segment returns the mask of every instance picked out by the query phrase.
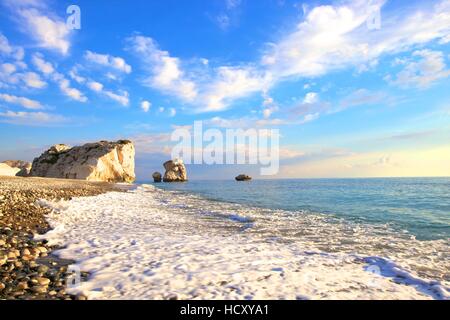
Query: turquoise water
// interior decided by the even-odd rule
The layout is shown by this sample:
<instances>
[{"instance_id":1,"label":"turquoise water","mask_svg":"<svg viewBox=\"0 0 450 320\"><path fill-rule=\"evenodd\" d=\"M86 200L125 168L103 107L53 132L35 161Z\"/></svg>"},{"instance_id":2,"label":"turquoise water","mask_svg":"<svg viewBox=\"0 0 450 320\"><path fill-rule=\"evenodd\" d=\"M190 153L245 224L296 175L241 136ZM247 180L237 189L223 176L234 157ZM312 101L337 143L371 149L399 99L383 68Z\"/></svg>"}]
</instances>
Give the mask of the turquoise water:
<instances>
[{"instance_id":1,"label":"turquoise water","mask_svg":"<svg viewBox=\"0 0 450 320\"><path fill-rule=\"evenodd\" d=\"M382 178L378 179L307 179L285 180L254 180L250 182L222 181L197 181L193 180L186 183L163 183L155 185L161 188L171 190L197 194L212 200L236 203L265 208L326 214L356 222L388 225L392 228L401 231L406 230L420 240L427 240L446 239L450 238L450 178Z\"/></svg>"}]
</instances>

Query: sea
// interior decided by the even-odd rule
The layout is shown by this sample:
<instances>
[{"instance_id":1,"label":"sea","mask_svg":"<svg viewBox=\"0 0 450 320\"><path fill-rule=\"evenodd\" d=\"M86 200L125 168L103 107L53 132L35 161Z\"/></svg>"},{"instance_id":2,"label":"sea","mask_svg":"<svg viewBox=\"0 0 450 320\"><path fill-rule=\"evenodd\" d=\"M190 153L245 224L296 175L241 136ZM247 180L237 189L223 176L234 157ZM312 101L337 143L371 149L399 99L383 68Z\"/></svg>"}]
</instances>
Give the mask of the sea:
<instances>
[{"instance_id":1,"label":"sea","mask_svg":"<svg viewBox=\"0 0 450 320\"><path fill-rule=\"evenodd\" d=\"M89 278L69 288L69 292L84 294L92 299L349 299L450 299L450 178L375 178L371 179L309 179L234 181L189 181L185 183L164 183L140 182L123 192L111 192L94 197L76 198L69 201L50 202L42 200L40 204L54 209L47 218L54 229L41 237L62 248L56 252L60 257L75 260L74 268L91 273Z\"/></svg>"}]
</instances>

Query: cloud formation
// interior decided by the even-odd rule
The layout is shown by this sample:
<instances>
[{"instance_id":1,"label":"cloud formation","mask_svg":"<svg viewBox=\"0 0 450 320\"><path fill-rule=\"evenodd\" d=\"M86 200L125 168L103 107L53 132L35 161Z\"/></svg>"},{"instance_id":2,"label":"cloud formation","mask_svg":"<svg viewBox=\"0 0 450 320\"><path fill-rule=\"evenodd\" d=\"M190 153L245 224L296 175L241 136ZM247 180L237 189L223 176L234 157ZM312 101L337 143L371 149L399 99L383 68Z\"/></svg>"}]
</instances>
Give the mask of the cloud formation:
<instances>
[{"instance_id":1,"label":"cloud formation","mask_svg":"<svg viewBox=\"0 0 450 320\"><path fill-rule=\"evenodd\" d=\"M360 73L375 68L383 55L391 55L410 50L415 47L435 40L444 41L450 36L450 1L446 0L396 15L383 16L382 26L381 30L369 30L367 23L371 16L373 7L383 8L385 0L371 1L355 0L357 1L342 1L335 5L322 5L305 12L305 16L293 31L286 33L277 41L270 44L259 60L243 65L226 65L214 67L209 62L207 65L191 67L179 58L159 48L155 40L144 36L136 36L129 39L133 51L138 54L150 75L146 79L146 85L174 96L191 105L194 112L221 111L231 107L236 100L259 92L265 93L279 83L293 79L323 76L331 72L353 68ZM441 78L445 75L440 73L434 79L422 80L428 83ZM431 57L422 57L427 59L427 67L432 68ZM265 110L265 116L269 116L270 110ZM440 71L435 63L434 71Z\"/></svg>"},{"instance_id":2,"label":"cloud formation","mask_svg":"<svg viewBox=\"0 0 450 320\"><path fill-rule=\"evenodd\" d=\"M39 102L35 100L29 99L25 97L21 97L3 93L0 93L0 100L4 101L8 103L19 105L27 109L34 109L32 110L42 109L43 107L40 102Z\"/></svg>"},{"instance_id":3,"label":"cloud formation","mask_svg":"<svg viewBox=\"0 0 450 320\"><path fill-rule=\"evenodd\" d=\"M412 59L398 62L403 65L403 69L392 78L389 74L385 79L391 83L403 87L410 87L427 88L439 80L450 76L450 71L447 67L444 54L441 52L424 49L413 52Z\"/></svg>"},{"instance_id":4,"label":"cloud formation","mask_svg":"<svg viewBox=\"0 0 450 320\"><path fill-rule=\"evenodd\" d=\"M97 53L87 50L84 55L84 57L86 60L96 64L110 68L114 70L128 74L131 73L132 69L130 65L126 63L124 59L120 57L116 57L108 54L101 54Z\"/></svg>"}]
</instances>

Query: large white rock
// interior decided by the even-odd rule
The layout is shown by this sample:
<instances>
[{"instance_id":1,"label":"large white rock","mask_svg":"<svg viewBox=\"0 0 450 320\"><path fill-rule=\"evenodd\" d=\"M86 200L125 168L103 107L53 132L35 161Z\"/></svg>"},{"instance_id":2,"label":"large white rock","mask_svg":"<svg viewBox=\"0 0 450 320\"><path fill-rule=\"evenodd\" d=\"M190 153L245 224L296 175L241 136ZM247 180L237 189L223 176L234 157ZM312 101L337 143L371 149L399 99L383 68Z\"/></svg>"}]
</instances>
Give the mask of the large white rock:
<instances>
[{"instance_id":1,"label":"large white rock","mask_svg":"<svg viewBox=\"0 0 450 320\"><path fill-rule=\"evenodd\" d=\"M0 163L0 176L16 176L16 174L22 169L18 168L13 168L8 165L4 163Z\"/></svg>"},{"instance_id":2,"label":"large white rock","mask_svg":"<svg viewBox=\"0 0 450 320\"><path fill-rule=\"evenodd\" d=\"M18 168L19 170L16 174L16 176L20 176L25 177L29 176L29 174L31 170L31 165L33 165L29 162L20 160L7 160L2 162L2 163L6 164L12 168Z\"/></svg>"},{"instance_id":3,"label":"large white rock","mask_svg":"<svg viewBox=\"0 0 450 320\"><path fill-rule=\"evenodd\" d=\"M187 181L187 172L183 162L180 158L176 160L172 160L166 161L163 165L166 171L165 172L163 179L164 182L182 182Z\"/></svg>"},{"instance_id":4,"label":"large white rock","mask_svg":"<svg viewBox=\"0 0 450 320\"><path fill-rule=\"evenodd\" d=\"M127 140L120 140L116 142L101 141L94 143L90 143L72 148L63 144L54 145L39 157L34 159L30 174L31 176L75 179L82 179L92 181L125 182L130 183L135 180L134 165L135 148L132 142Z\"/></svg>"}]
</instances>

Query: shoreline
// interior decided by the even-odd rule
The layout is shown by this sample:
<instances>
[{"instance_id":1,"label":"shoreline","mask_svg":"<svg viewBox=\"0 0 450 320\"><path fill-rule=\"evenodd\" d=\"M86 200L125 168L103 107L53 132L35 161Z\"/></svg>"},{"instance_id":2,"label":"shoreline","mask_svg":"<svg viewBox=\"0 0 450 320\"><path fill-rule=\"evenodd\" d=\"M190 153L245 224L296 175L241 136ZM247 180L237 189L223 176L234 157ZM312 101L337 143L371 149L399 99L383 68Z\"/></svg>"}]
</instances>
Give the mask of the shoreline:
<instances>
[{"instance_id":1,"label":"shoreline","mask_svg":"<svg viewBox=\"0 0 450 320\"><path fill-rule=\"evenodd\" d=\"M121 188L114 184L110 183L48 178L22 177L12 177L0 176L0 299L85 299L85 297L66 294L65 289L65 282L67 268L73 261L61 259L51 253L59 247L47 245L47 241L34 240L34 236L48 232L51 228L45 217L51 210L35 204L38 199L53 200L68 200L74 197L82 197L99 195L111 191L121 191ZM82 278L88 275L82 272Z\"/></svg>"},{"instance_id":2,"label":"shoreline","mask_svg":"<svg viewBox=\"0 0 450 320\"><path fill-rule=\"evenodd\" d=\"M445 261L425 263L416 254L418 249L423 256L432 257L434 252L444 252L445 240L422 242L368 226L329 223L326 217L314 215L299 215L293 220L281 210L270 214L256 207L213 201L186 193L170 194L154 185L131 185L46 178L22 178L0 177L0 243L0 285L5 283L5 288L0 288L0 299L227 299L449 299L450 288L446 280ZM65 287L64 282L69 264L77 266L81 272L81 284L76 287ZM291 238L290 229L296 234L302 232L301 237ZM3 262L2 254L13 255ZM378 275L372 274L372 269L378 270ZM281 234L285 237L273 238Z\"/></svg>"},{"instance_id":3,"label":"shoreline","mask_svg":"<svg viewBox=\"0 0 450 320\"><path fill-rule=\"evenodd\" d=\"M429 278L422 270L425 265L414 257L419 249L426 257L434 250L443 252L444 241L422 242L388 233L379 234L380 230L370 228L349 228L348 224L330 224L326 218L314 215L299 215L293 220L282 212L269 214L256 208L214 201L186 194L170 194L151 185L142 185L130 192L120 193L112 192L93 197L72 199L71 204L50 202L43 204L54 209L48 219L55 228L44 236L50 243L63 246L58 252L59 257L75 260L79 269L89 272L89 279L70 289L70 293L83 295L89 299L209 299L261 299L448 299L450 290L444 279ZM295 233L302 231L302 237L290 238L286 225ZM433 273L443 271L441 266L432 263ZM273 238L281 232L286 236L279 238ZM321 236L316 236L319 229Z\"/></svg>"}]
</instances>

